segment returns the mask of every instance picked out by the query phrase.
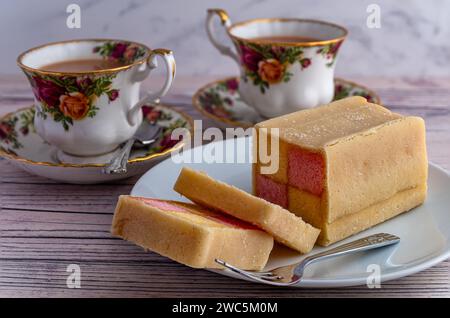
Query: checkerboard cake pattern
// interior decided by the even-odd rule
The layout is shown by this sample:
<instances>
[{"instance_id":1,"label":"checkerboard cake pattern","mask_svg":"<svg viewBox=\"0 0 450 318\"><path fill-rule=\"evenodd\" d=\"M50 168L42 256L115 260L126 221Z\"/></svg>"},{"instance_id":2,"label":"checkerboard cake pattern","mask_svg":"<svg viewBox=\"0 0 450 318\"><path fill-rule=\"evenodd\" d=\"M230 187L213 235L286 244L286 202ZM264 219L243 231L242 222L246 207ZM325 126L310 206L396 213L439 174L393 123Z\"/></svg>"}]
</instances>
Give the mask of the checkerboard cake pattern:
<instances>
[{"instance_id":1,"label":"checkerboard cake pattern","mask_svg":"<svg viewBox=\"0 0 450 318\"><path fill-rule=\"evenodd\" d=\"M428 168L425 138L425 125L422 118L397 114L379 105L369 103L363 97L351 97L312 109L297 112L262 122L256 125L256 133L254 139L255 155L260 151L261 142L270 140L271 128L278 128L279 142L279 169L271 174L264 174L259 154L253 166L253 190L254 194L289 210L302 218L313 226L322 229L317 243L326 246L384 221L423 203L426 197Z\"/></svg>"},{"instance_id":2,"label":"checkerboard cake pattern","mask_svg":"<svg viewBox=\"0 0 450 318\"><path fill-rule=\"evenodd\" d=\"M254 196L238 188L218 180L214 179L203 172L194 170L184 166L174 186L174 190L197 204L250 223L270 234L278 242L302 253L309 253L314 246L320 231L303 220L299 217L278 205ZM280 193L282 193L282 189L276 189Z\"/></svg>"}]
</instances>

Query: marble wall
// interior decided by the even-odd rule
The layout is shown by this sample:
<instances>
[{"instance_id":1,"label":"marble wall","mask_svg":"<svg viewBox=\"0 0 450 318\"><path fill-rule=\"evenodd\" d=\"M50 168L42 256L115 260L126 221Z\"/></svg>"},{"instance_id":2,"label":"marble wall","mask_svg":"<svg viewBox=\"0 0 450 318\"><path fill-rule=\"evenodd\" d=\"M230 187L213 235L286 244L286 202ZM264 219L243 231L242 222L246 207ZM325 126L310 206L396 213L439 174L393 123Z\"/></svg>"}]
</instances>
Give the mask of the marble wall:
<instances>
[{"instance_id":1,"label":"marble wall","mask_svg":"<svg viewBox=\"0 0 450 318\"><path fill-rule=\"evenodd\" d=\"M337 67L337 74L341 76L380 76L425 77L450 75L450 1L440 0L404 0L400 1L386 0L343 0L339 1L325 0L247 0L232 1L204 0L18 0L1 0L0 5L1 73L19 73L15 63L16 56L22 51L30 47L47 42L73 38L94 37L122 38L140 41L154 47L163 47L173 49L176 55L179 75L211 75L234 74L238 70L231 59L220 56L208 41L204 29L205 10L209 7L226 8L234 22L256 17L291 17L314 18L331 21L347 27L351 34L342 49ZM81 6L81 29L70 29L66 27L66 6L72 2ZM379 4L381 11L381 29L368 28L366 24L368 4Z\"/></svg>"}]
</instances>

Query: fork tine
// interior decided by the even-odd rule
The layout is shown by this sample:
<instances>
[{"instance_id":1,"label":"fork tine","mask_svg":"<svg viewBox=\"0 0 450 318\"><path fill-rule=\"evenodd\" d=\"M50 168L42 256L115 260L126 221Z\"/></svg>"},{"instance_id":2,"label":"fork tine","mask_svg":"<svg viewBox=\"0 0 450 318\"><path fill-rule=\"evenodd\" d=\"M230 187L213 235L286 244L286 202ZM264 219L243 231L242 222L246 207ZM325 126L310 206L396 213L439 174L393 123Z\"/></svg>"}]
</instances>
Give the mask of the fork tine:
<instances>
[{"instance_id":1,"label":"fork tine","mask_svg":"<svg viewBox=\"0 0 450 318\"><path fill-rule=\"evenodd\" d=\"M220 259L215 259L215 262L223 266L226 266L227 264L227 263Z\"/></svg>"},{"instance_id":2,"label":"fork tine","mask_svg":"<svg viewBox=\"0 0 450 318\"><path fill-rule=\"evenodd\" d=\"M215 259L215 262L229 269L234 272L245 276L249 276L251 274L246 271L245 271L233 266L234 265L229 264L224 261L219 259Z\"/></svg>"},{"instance_id":3,"label":"fork tine","mask_svg":"<svg viewBox=\"0 0 450 318\"><path fill-rule=\"evenodd\" d=\"M277 281L283 279L283 277L282 276L274 275L272 276L261 276L256 278L258 278L265 281Z\"/></svg>"},{"instance_id":4,"label":"fork tine","mask_svg":"<svg viewBox=\"0 0 450 318\"><path fill-rule=\"evenodd\" d=\"M234 265L229 264L224 261L219 259L215 259L216 262L221 265L233 272L245 278L247 278L257 282L262 278L259 278L255 277L246 271L245 271L233 266Z\"/></svg>"},{"instance_id":5,"label":"fork tine","mask_svg":"<svg viewBox=\"0 0 450 318\"><path fill-rule=\"evenodd\" d=\"M279 276L271 272L252 272L253 275L260 277L268 277Z\"/></svg>"},{"instance_id":6,"label":"fork tine","mask_svg":"<svg viewBox=\"0 0 450 318\"><path fill-rule=\"evenodd\" d=\"M219 264L240 275L255 281L260 282L272 282L274 281L281 280L283 277L277 275L272 273L273 272L252 272L243 270L233 266L233 265L229 264L224 261L219 259L215 259L215 261Z\"/></svg>"}]
</instances>

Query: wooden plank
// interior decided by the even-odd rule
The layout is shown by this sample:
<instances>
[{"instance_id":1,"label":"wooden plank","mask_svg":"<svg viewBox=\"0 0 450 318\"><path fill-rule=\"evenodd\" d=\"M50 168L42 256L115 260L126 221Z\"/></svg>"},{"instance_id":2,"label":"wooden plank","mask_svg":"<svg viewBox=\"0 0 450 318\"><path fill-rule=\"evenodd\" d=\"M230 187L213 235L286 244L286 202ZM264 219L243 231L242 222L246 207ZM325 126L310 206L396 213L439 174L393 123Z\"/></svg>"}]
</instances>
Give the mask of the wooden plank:
<instances>
[{"instance_id":1,"label":"wooden plank","mask_svg":"<svg viewBox=\"0 0 450 318\"><path fill-rule=\"evenodd\" d=\"M384 283L380 289L368 289L364 287L355 287L328 289L310 289L278 288L260 285L228 278L202 270L194 270L175 263L161 262L150 260L139 263L125 263L101 261L97 262L85 262L78 263L81 270L81 289L67 289L66 284L67 274L66 270L68 265L77 261L6 260L2 265L2 271L0 275L0 296L23 296L28 297L37 295L40 290L40 295L70 297L110 297L114 296L139 297L160 297L164 296L179 297L268 297L350 297L400 297L404 296L415 297L449 297L448 268L448 263L403 279Z\"/></svg>"},{"instance_id":2,"label":"wooden plank","mask_svg":"<svg viewBox=\"0 0 450 318\"><path fill-rule=\"evenodd\" d=\"M265 297L400 297L404 296L425 297L450 297L450 259L420 273L384 284L380 290L370 290L363 286L337 289L279 289L231 279L202 270L194 270L171 261L154 253L146 252L134 245L110 236L109 231L112 215L118 195L129 192L137 177L101 185L69 185L30 175L1 159L0 164L0 297L80 297L160 297L164 296L181 297L238 297L242 296ZM402 79L362 78L359 82L377 91L381 96L384 104L394 111L424 117L426 121L429 158L450 171L450 78L420 80ZM31 103L31 96L28 84L23 77L0 77L0 115ZM190 104L190 94L212 78L197 77L197 78L178 79L172 95L166 99L195 118L202 118ZM82 289L68 289L65 283L67 277L66 268L71 263L79 264L82 271ZM213 125L212 121L207 121L205 127ZM146 83L147 88L154 83Z\"/></svg>"}]
</instances>

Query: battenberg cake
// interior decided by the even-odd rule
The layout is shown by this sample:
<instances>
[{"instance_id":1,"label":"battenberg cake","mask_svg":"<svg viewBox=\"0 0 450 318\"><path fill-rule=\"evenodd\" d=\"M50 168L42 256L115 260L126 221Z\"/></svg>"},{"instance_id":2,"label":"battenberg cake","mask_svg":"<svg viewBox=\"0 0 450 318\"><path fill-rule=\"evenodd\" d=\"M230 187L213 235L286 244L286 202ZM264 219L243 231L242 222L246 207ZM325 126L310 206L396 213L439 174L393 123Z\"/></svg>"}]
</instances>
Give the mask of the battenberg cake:
<instances>
[{"instance_id":1,"label":"battenberg cake","mask_svg":"<svg viewBox=\"0 0 450 318\"><path fill-rule=\"evenodd\" d=\"M384 221L423 203L426 197L428 168L425 138L425 126L422 118L397 114L379 105L368 103L364 97L349 97L323 106L293 113L259 123L255 127L254 143L255 153L259 151L259 143L268 138L270 133L270 128L278 128L279 140L279 170L272 174L262 174L262 165L258 157L253 165L253 193L258 196L285 207L314 226L322 230L317 243L326 246Z\"/></svg>"},{"instance_id":2,"label":"battenberg cake","mask_svg":"<svg viewBox=\"0 0 450 318\"><path fill-rule=\"evenodd\" d=\"M320 231L304 221L299 217L279 206L254 196L240 189L209 177L206 173L196 171L192 169L184 167L181 171L173 189L199 205L207 207L233 216L237 218L251 223L264 230L274 237L279 242L302 253L307 253L312 249L316 241Z\"/></svg>"},{"instance_id":3,"label":"battenberg cake","mask_svg":"<svg viewBox=\"0 0 450 318\"><path fill-rule=\"evenodd\" d=\"M266 264L273 246L273 239L270 235L250 224L241 221L227 215L223 215L192 204L179 202L128 196L119 197L112 224L111 234L117 236L176 261L195 268L223 268L214 261L218 258L243 269L252 270L262 270Z\"/></svg>"}]
</instances>

